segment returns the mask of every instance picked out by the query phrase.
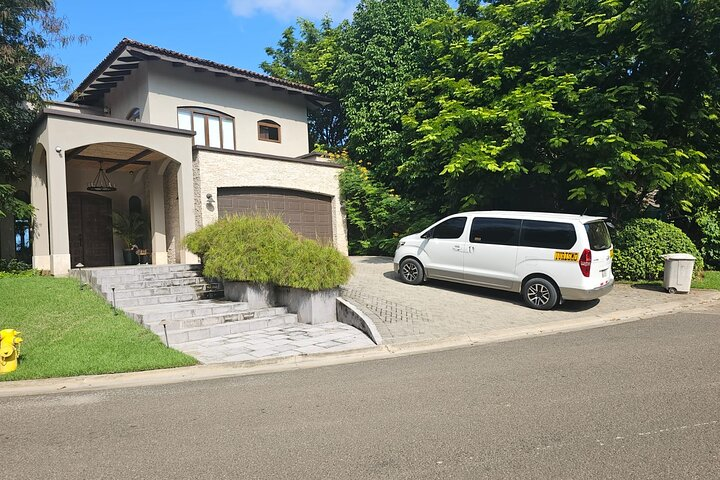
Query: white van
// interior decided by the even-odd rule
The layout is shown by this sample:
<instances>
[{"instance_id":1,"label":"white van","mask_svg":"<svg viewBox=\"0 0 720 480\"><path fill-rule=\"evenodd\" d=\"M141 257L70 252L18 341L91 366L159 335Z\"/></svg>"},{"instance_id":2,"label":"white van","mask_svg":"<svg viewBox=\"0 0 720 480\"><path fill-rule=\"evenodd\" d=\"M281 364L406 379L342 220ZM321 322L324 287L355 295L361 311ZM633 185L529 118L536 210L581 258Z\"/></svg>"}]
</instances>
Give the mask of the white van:
<instances>
[{"instance_id":1,"label":"white van","mask_svg":"<svg viewBox=\"0 0 720 480\"><path fill-rule=\"evenodd\" d=\"M394 268L404 282L417 285L429 278L451 281L521 293L524 301L531 308L548 310L564 300L592 300L607 294L612 288L614 280L611 269L613 249L605 218L565 214L500 211L478 211L452 215L434 224L422 232L401 238L394 257Z\"/></svg>"}]
</instances>

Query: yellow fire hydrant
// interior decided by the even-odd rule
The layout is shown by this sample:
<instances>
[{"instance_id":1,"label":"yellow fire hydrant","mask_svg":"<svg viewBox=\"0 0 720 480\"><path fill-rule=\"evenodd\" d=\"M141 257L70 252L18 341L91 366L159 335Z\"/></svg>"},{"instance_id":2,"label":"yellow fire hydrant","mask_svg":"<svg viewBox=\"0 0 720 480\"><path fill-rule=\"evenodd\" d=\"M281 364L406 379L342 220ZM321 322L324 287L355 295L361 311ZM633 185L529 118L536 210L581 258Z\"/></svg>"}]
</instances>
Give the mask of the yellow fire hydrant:
<instances>
[{"instance_id":1,"label":"yellow fire hydrant","mask_svg":"<svg viewBox=\"0 0 720 480\"><path fill-rule=\"evenodd\" d=\"M4 374L16 370L19 353L18 346L23 340L19 337L20 333L13 329L0 330L0 374Z\"/></svg>"}]
</instances>

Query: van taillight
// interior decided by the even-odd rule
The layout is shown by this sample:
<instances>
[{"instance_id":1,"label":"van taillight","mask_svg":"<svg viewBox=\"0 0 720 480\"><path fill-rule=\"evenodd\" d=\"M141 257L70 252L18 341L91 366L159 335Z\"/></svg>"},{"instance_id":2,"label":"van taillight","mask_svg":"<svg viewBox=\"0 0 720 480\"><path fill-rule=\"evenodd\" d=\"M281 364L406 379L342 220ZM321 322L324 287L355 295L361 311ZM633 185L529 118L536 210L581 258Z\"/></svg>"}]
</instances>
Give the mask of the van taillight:
<instances>
[{"instance_id":1,"label":"van taillight","mask_svg":"<svg viewBox=\"0 0 720 480\"><path fill-rule=\"evenodd\" d=\"M579 264L583 276L588 277L590 276L590 272L592 261L592 254L589 249L585 249L582 253L580 257Z\"/></svg>"}]
</instances>

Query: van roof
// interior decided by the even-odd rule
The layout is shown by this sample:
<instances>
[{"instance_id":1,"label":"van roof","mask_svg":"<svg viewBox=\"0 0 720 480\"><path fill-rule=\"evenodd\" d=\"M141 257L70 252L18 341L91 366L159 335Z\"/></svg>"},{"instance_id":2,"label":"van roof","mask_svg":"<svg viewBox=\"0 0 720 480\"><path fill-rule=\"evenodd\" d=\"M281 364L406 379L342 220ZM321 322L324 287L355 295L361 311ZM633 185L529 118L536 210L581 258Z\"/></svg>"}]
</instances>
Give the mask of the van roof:
<instances>
[{"instance_id":1,"label":"van roof","mask_svg":"<svg viewBox=\"0 0 720 480\"><path fill-rule=\"evenodd\" d=\"M495 210L493 211L472 211L460 213L456 215L469 215L481 217L514 218L512 219L525 219L529 220L536 219L562 221L579 221L582 223L589 223L594 221L605 220L607 217L592 216L561 213L539 212L513 211L503 211Z\"/></svg>"}]
</instances>

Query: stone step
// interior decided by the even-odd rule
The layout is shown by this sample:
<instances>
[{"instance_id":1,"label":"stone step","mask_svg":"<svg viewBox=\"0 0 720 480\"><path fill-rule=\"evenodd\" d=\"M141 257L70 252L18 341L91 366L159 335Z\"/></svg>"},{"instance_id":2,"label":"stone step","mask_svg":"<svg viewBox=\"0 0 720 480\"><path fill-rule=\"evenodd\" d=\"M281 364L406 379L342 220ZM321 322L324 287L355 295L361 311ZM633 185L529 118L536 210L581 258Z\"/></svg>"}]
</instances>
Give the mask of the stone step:
<instances>
[{"instance_id":1,"label":"stone step","mask_svg":"<svg viewBox=\"0 0 720 480\"><path fill-rule=\"evenodd\" d=\"M103 283L98 285L102 292L110 292L113 287L117 290L127 290L144 289L166 287L176 287L197 285L210 284L215 284L219 285L222 283L199 276L154 280L143 280L125 283Z\"/></svg>"},{"instance_id":2,"label":"stone step","mask_svg":"<svg viewBox=\"0 0 720 480\"><path fill-rule=\"evenodd\" d=\"M176 330L168 330L168 343L172 346L175 344L240 333L267 328L289 325L297 323L297 314L286 313L278 315L231 322L209 326ZM164 332L160 324L156 332L153 326L153 330L164 340Z\"/></svg>"},{"instance_id":3,"label":"stone step","mask_svg":"<svg viewBox=\"0 0 720 480\"><path fill-rule=\"evenodd\" d=\"M288 313L287 308L283 307L269 307L259 309L239 311L179 319L145 322L144 325L157 333L163 332L163 322L169 331L191 329L241 321L246 321L283 315Z\"/></svg>"},{"instance_id":4,"label":"stone step","mask_svg":"<svg viewBox=\"0 0 720 480\"><path fill-rule=\"evenodd\" d=\"M132 318L136 321L142 324L159 322L163 320L171 321L196 317L210 316L220 314L236 312L244 312L248 310L248 305L244 302L237 302L220 299L210 299L208 300L198 300L178 303L124 308L123 310Z\"/></svg>"},{"instance_id":5,"label":"stone step","mask_svg":"<svg viewBox=\"0 0 720 480\"><path fill-rule=\"evenodd\" d=\"M162 304L169 304L181 302L187 302L196 300L218 298L223 297L223 290L213 290L209 291L177 294L171 294L118 299L116 295L120 292L116 292L115 306L120 309L125 309L129 307L148 306ZM112 298L107 299L112 303Z\"/></svg>"},{"instance_id":6,"label":"stone step","mask_svg":"<svg viewBox=\"0 0 720 480\"><path fill-rule=\"evenodd\" d=\"M91 275L85 282L100 286L110 286L151 281L165 281L198 278L203 278L200 272L192 271L183 271L179 272L154 273L132 274L120 274L112 276L95 277Z\"/></svg>"},{"instance_id":7,"label":"stone step","mask_svg":"<svg viewBox=\"0 0 720 480\"><path fill-rule=\"evenodd\" d=\"M104 267L85 268L81 270L84 275L89 274L97 278L120 275L162 274L194 271L199 273L202 269L200 264L169 264L167 265L146 265L126 266Z\"/></svg>"},{"instance_id":8,"label":"stone step","mask_svg":"<svg viewBox=\"0 0 720 480\"><path fill-rule=\"evenodd\" d=\"M115 288L115 299L120 300L124 299L177 294L189 294L207 292L216 292L222 290L220 283L209 283L198 283L193 285L171 286L148 288L135 288L131 289ZM101 290L105 297L112 300L112 288L103 287Z\"/></svg>"}]
</instances>

